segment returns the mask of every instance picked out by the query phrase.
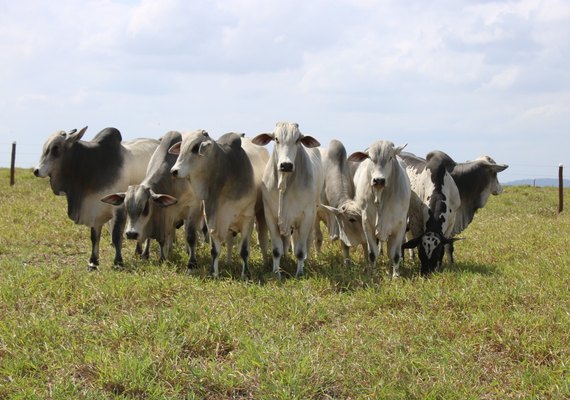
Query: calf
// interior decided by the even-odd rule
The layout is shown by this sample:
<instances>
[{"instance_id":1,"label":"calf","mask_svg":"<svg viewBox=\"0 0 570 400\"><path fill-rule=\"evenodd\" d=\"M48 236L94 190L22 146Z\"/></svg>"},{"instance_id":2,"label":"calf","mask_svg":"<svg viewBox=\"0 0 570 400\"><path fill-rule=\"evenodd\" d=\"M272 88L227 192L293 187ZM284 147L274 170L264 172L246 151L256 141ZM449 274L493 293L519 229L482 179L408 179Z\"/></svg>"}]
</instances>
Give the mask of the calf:
<instances>
[{"instance_id":1,"label":"calf","mask_svg":"<svg viewBox=\"0 0 570 400\"><path fill-rule=\"evenodd\" d=\"M114 266L122 266L123 262L121 252L123 231L125 220L125 211L123 207L116 208L99 200L108 192L125 191L129 185L138 183L143 179L150 157L158 145L158 141L153 139L139 139L123 143L121 133L116 128L106 128L100 132L90 141L81 141L87 127L79 131L73 130L68 133L60 130L49 137L43 147L43 152L39 162L33 172L36 177L50 177L50 184L54 194L66 196L67 201L68 217L77 224L89 226L91 230L91 242L92 246L88 269L95 270L99 264L99 249L102 227L107 221L112 220L112 241L115 248Z\"/></svg>"},{"instance_id":2,"label":"calf","mask_svg":"<svg viewBox=\"0 0 570 400\"><path fill-rule=\"evenodd\" d=\"M182 141L182 134L173 130L161 137L160 144L154 153L148 166L146 176L140 184L129 186L126 192L115 193L104 197L102 201L117 206L125 204L127 217L126 238L142 243L148 239L156 239L160 246L160 263L168 257L176 234L176 228L184 222L186 234L186 239L190 254L188 265L189 269L197 265L196 256L196 228L201 222L203 213L202 202L197 199L192 190L190 183L186 180L173 178L170 170L176 161L176 155L169 154L168 150L175 144Z\"/></svg>"}]
</instances>

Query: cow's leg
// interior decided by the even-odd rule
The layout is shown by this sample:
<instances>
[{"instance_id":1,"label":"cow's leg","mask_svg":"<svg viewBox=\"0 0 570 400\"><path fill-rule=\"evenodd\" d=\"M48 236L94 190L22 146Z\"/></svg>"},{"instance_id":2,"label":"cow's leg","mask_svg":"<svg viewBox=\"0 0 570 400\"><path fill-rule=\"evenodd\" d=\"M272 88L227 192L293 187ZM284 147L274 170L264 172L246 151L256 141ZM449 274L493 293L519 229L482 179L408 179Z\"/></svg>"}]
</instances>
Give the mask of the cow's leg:
<instances>
[{"instance_id":1,"label":"cow's leg","mask_svg":"<svg viewBox=\"0 0 570 400\"><path fill-rule=\"evenodd\" d=\"M89 271L93 271L98 269L99 263L99 256L100 240L101 236L102 226L91 227L90 232L91 246L92 244L91 251L91 255L89 260L88 269Z\"/></svg>"},{"instance_id":2,"label":"cow's leg","mask_svg":"<svg viewBox=\"0 0 570 400\"><path fill-rule=\"evenodd\" d=\"M262 210L256 213L256 225L259 245L262 255L263 262L267 261L268 257L267 247L268 243L268 230L267 223L265 217L264 211Z\"/></svg>"},{"instance_id":3,"label":"cow's leg","mask_svg":"<svg viewBox=\"0 0 570 400\"><path fill-rule=\"evenodd\" d=\"M211 244L211 250L212 262L210 271L210 275L215 278L219 278L219 258L222 241L216 236L211 234L210 238Z\"/></svg>"},{"instance_id":4,"label":"cow's leg","mask_svg":"<svg viewBox=\"0 0 570 400\"><path fill-rule=\"evenodd\" d=\"M297 266L296 277L304 276L304 262L307 257L309 249L309 243L311 242L312 238L311 230L315 227L315 222L311 222L310 216L307 216L306 220L301 223L298 230L295 235L294 245L294 249L295 255L297 259Z\"/></svg>"},{"instance_id":5,"label":"cow's leg","mask_svg":"<svg viewBox=\"0 0 570 400\"><path fill-rule=\"evenodd\" d=\"M242 225L241 234L242 238L240 248L240 255L242 259L242 271L241 275L242 279L251 279L248 261L250 252L249 244L250 242L251 236L253 229L254 219L253 217Z\"/></svg>"},{"instance_id":6,"label":"cow's leg","mask_svg":"<svg viewBox=\"0 0 570 400\"><path fill-rule=\"evenodd\" d=\"M367 245L367 253L369 262L367 266L367 272L370 276L375 268L378 255L378 242L375 234L374 233L373 225L368 224L368 220L366 210L362 214L362 222L364 233L366 239Z\"/></svg>"},{"instance_id":7,"label":"cow's leg","mask_svg":"<svg viewBox=\"0 0 570 400\"><path fill-rule=\"evenodd\" d=\"M159 250L160 254L158 263L161 264L165 261L166 257L165 252L166 254L165 247L165 242L164 240L160 240L158 241L159 245Z\"/></svg>"},{"instance_id":8,"label":"cow's leg","mask_svg":"<svg viewBox=\"0 0 570 400\"><path fill-rule=\"evenodd\" d=\"M454 265L454 259L453 255L454 251L454 246L453 242L450 243L445 245L445 251L447 254L447 260L449 265L452 266Z\"/></svg>"},{"instance_id":9,"label":"cow's leg","mask_svg":"<svg viewBox=\"0 0 570 400\"><path fill-rule=\"evenodd\" d=\"M284 253L284 239L281 235L278 227L276 223L271 219L267 218L267 225L270 233L272 248L272 255L273 265L272 270L273 274L275 274L277 278L281 279L280 264L280 260ZM289 238L285 238L286 241Z\"/></svg>"},{"instance_id":10,"label":"cow's leg","mask_svg":"<svg viewBox=\"0 0 570 400\"><path fill-rule=\"evenodd\" d=\"M348 267L350 263L350 247L340 240L339 240L341 247L344 263L345 267Z\"/></svg>"},{"instance_id":11,"label":"cow's leg","mask_svg":"<svg viewBox=\"0 0 570 400\"><path fill-rule=\"evenodd\" d=\"M232 260L233 252L234 239L236 235L237 234L230 231L229 231L226 237L226 247L227 251L226 256L226 260L227 264L231 264Z\"/></svg>"},{"instance_id":12,"label":"cow's leg","mask_svg":"<svg viewBox=\"0 0 570 400\"><path fill-rule=\"evenodd\" d=\"M314 229L315 235L314 233L315 241L315 246L317 253L321 253L323 241L323 235L321 229L320 223L320 219L318 217L315 221L314 225Z\"/></svg>"},{"instance_id":13,"label":"cow's leg","mask_svg":"<svg viewBox=\"0 0 570 400\"><path fill-rule=\"evenodd\" d=\"M189 271L197 267L196 246L197 238L195 226L192 224L185 224L185 228L186 240L189 251L189 258L187 268Z\"/></svg>"},{"instance_id":14,"label":"cow's leg","mask_svg":"<svg viewBox=\"0 0 570 400\"><path fill-rule=\"evenodd\" d=\"M114 267L123 268L122 249L123 234L126 223L126 212L124 206L115 208L112 223L112 242L115 250Z\"/></svg>"},{"instance_id":15,"label":"cow's leg","mask_svg":"<svg viewBox=\"0 0 570 400\"><path fill-rule=\"evenodd\" d=\"M387 249L388 255L392 265L392 277L394 278L400 276L399 267L402 257L402 249L401 251L402 244L402 240L400 239L400 235L392 235L388 238L387 245Z\"/></svg>"},{"instance_id":16,"label":"cow's leg","mask_svg":"<svg viewBox=\"0 0 570 400\"><path fill-rule=\"evenodd\" d=\"M149 238L150 239L146 239L145 244L143 251L141 255L141 258L147 260L149 257L150 253L151 239Z\"/></svg>"}]
</instances>

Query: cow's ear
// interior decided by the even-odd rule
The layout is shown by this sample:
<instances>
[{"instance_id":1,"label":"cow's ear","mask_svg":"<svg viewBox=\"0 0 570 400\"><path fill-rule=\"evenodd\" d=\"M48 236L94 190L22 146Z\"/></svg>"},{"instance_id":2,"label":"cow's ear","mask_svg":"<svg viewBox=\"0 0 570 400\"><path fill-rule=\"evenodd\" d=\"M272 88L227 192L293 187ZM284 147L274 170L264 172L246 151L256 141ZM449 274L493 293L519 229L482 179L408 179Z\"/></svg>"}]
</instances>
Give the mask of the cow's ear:
<instances>
[{"instance_id":1,"label":"cow's ear","mask_svg":"<svg viewBox=\"0 0 570 400\"><path fill-rule=\"evenodd\" d=\"M407 146L407 142L406 144L396 147L394 151L394 156L396 156L400 154Z\"/></svg>"},{"instance_id":2,"label":"cow's ear","mask_svg":"<svg viewBox=\"0 0 570 400\"><path fill-rule=\"evenodd\" d=\"M359 162L361 162L369 158L369 156L367 153L363 152L354 152L348 157L348 161Z\"/></svg>"},{"instance_id":3,"label":"cow's ear","mask_svg":"<svg viewBox=\"0 0 570 400\"><path fill-rule=\"evenodd\" d=\"M303 136L300 141L304 146L308 148L312 148L320 146L320 142L311 136Z\"/></svg>"},{"instance_id":4,"label":"cow's ear","mask_svg":"<svg viewBox=\"0 0 570 400\"><path fill-rule=\"evenodd\" d=\"M74 143L78 141L82 138L86 131L88 127L86 125L85 127L78 131L73 130L68 134L66 138L66 142L70 143Z\"/></svg>"},{"instance_id":5,"label":"cow's ear","mask_svg":"<svg viewBox=\"0 0 570 400\"><path fill-rule=\"evenodd\" d=\"M175 197L165 194L157 194L151 191L151 195L154 202L159 206L163 208L164 208L168 207L177 203L178 201Z\"/></svg>"},{"instance_id":6,"label":"cow's ear","mask_svg":"<svg viewBox=\"0 0 570 400\"><path fill-rule=\"evenodd\" d=\"M209 140L207 141L201 142L198 151L198 155L203 156L205 156L211 147L213 143L211 140Z\"/></svg>"},{"instance_id":7,"label":"cow's ear","mask_svg":"<svg viewBox=\"0 0 570 400\"><path fill-rule=\"evenodd\" d=\"M252 143L262 146L266 145L271 141L275 139L274 134L264 133L258 135L252 139Z\"/></svg>"},{"instance_id":8,"label":"cow's ear","mask_svg":"<svg viewBox=\"0 0 570 400\"><path fill-rule=\"evenodd\" d=\"M490 164L490 167L497 173L501 172L508 168L508 165L504 164Z\"/></svg>"},{"instance_id":9,"label":"cow's ear","mask_svg":"<svg viewBox=\"0 0 570 400\"><path fill-rule=\"evenodd\" d=\"M412 249L417 247L421 242L422 236L420 236L406 242L403 244L402 245L402 249Z\"/></svg>"},{"instance_id":10,"label":"cow's ear","mask_svg":"<svg viewBox=\"0 0 570 400\"><path fill-rule=\"evenodd\" d=\"M342 212L337 208L330 206L322 204L318 204L318 210L326 214L332 214L333 216L337 216L341 214Z\"/></svg>"},{"instance_id":11,"label":"cow's ear","mask_svg":"<svg viewBox=\"0 0 570 400\"><path fill-rule=\"evenodd\" d=\"M171 146L168 151L169 154L178 155L180 154L181 144L183 142L177 142L177 143Z\"/></svg>"},{"instance_id":12,"label":"cow's ear","mask_svg":"<svg viewBox=\"0 0 570 400\"><path fill-rule=\"evenodd\" d=\"M123 205L126 193L125 195L124 191L119 193L111 194L102 198L101 201L115 206L119 206Z\"/></svg>"},{"instance_id":13,"label":"cow's ear","mask_svg":"<svg viewBox=\"0 0 570 400\"><path fill-rule=\"evenodd\" d=\"M449 238L443 237L442 243L445 245L452 244L457 241L464 240L463 238Z\"/></svg>"}]
</instances>

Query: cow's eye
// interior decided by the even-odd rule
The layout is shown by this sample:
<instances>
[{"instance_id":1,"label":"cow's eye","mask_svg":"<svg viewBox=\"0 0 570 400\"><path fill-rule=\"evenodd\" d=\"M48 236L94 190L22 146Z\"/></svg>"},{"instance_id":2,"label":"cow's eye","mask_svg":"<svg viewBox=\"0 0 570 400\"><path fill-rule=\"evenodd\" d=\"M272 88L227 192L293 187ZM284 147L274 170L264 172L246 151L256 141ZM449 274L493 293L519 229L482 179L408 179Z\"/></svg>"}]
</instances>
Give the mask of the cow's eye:
<instances>
[{"instance_id":1,"label":"cow's eye","mask_svg":"<svg viewBox=\"0 0 570 400\"><path fill-rule=\"evenodd\" d=\"M149 214L149 202L147 201L143 210L143 216L145 216Z\"/></svg>"},{"instance_id":2,"label":"cow's eye","mask_svg":"<svg viewBox=\"0 0 570 400\"><path fill-rule=\"evenodd\" d=\"M54 157L58 157L59 155L59 147L57 146L53 146L51 149L51 155ZM50 152L48 149L48 153Z\"/></svg>"},{"instance_id":3,"label":"cow's eye","mask_svg":"<svg viewBox=\"0 0 570 400\"><path fill-rule=\"evenodd\" d=\"M194 154L198 154L200 147L200 143L199 143L195 145L194 145L192 149L191 150L192 153Z\"/></svg>"},{"instance_id":4,"label":"cow's eye","mask_svg":"<svg viewBox=\"0 0 570 400\"><path fill-rule=\"evenodd\" d=\"M279 140L280 139L276 138L275 139L276 144L279 144Z\"/></svg>"},{"instance_id":5,"label":"cow's eye","mask_svg":"<svg viewBox=\"0 0 570 400\"><path fill-rule=\"evenodd\" d=\"M349 222L353 223L357 221L356 220L355 218L349 218Z\"/></svg>"}]
</instances>

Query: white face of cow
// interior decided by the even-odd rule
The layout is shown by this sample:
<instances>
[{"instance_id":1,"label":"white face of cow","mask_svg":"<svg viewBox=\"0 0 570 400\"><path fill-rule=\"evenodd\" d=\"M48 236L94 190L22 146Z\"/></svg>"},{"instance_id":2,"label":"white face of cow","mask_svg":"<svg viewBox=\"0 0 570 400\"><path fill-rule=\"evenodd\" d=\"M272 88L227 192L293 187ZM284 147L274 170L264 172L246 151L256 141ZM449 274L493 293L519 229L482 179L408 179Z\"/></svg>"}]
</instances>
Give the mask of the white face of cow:
<instances>
[{"instance_id":1,"label":"white face of cow","mask_svg":"<svg viewBox=\"0 0 570 400\"><path fill-rule=\"evenodd\" d=\"M299 147L302 145L308 148L320 147L320 143L313 137L304 135L300 132L298 123L278 122L273 134L264 133L256 136L252 141L255 144L263 146L273 140L275 143L273 151L273 157L279 177L279 188L283 189L285 180L283 176L295 171L295 164Z\"/></svg>"},{"instance_id":2,"label":"white face of cow","mask_svg":"<svg viewBox=\"0 0 570 400\"><path fill-rule=\"evenodd\" d=\"M134 186L129 186L124 201L127 214L127 221L125 234L128 239L136 240L141 236L150 220L150 206L151 196L150 189L139 185Z\"/></svg>"},{"instance_id":3,"label":"white face of cow","mask_svg":"<svg viewBox=\"0 0 570 400\"><path fill-rule=\"evenodd\" d=\"M378 141L371 145L369 149L365 152L357 152L352 154L348 159L350 161L354 161L361 162L368 158L371 162L370 179L369 183L377 199L384 188L388 187L391 184L390 179L395 163L397 163L396 156L404 149L406 145L395 147L393 143L388 141Z\"/></svg>"},{"instance_id":4,"label":"white face of cow","mask_svg":"<svg viewBox=\"0 0 570 400\"><path fill-rule=\"evenodd\" d=\"M151 202L163 208L177 203L177 199L169 195L163 194L156 194L148 187L141 185L130 185L125 193L116 193L104 197L100 201L116 206L120 206L124 204L126 209L127 217L126 229L125 234L128 239L137 240L141 237L150 221L152 213Z\"/></svg>"},{"instance_id":5,"label":"white face of cow","mask_svg":"<svg viewBox=\"0 0 570 400\"><path fill-rule=\"evenodd\" d=\"M340 228L340 240L346 245L352 247L366 242L362 225L362 213L354 201L350 200L340 206L341 207L336 208L324 205L321 206L328 212L332 212Z\"/></svg>"},{"instance_id":6,"label":"white face of cow","mask_svg":"<svg viewBox=\"0 0 570 400\"><path fill-rule=\"evenodd\" d=\"M209 137L207 132L203 130L198 130L183 136L183 141L174 145L169 149L169 153L174 154L178 154L178 159L171 169L171 173L175 176L181 178L187 178L191 179L192 174L199 173L203 158L206 154L209 147L213 145L213 141Z\"/></svg>"},{"instance_id":7,"label":"white face of cow","mask_svg":"<svg viewBox=\"0 0 570 400\"><path fill-rule=\"evenodd\" d=\"M295 171L295 161L298 147L303 136L300 131L297 123L281 123L277 125L273 135L275 143L274 150L276 157L278 171L284 173L289 173Z\"/></svg>"}]
</instances>

